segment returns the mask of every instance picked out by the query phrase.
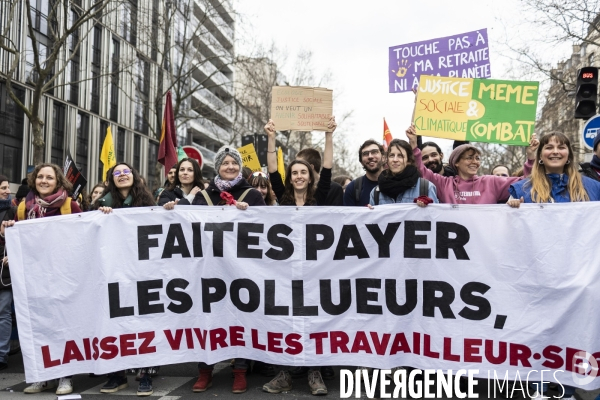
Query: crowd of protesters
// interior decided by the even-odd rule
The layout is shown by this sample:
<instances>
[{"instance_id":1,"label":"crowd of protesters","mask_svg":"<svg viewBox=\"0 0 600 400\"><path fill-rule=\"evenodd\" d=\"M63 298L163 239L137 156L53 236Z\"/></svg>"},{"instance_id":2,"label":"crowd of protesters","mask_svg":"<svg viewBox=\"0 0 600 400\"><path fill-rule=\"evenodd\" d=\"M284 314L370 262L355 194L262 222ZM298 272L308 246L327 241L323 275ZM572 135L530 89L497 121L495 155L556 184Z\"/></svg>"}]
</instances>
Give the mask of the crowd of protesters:
<instances>
[{"instance_id":1,"label":"crowd of protesters","mask_svg":"<svg viewBox=\"0 0 600 400\"><path fill-rule=\"evenodd\" d=\"M136 169L124 162L119 162L108 171L106 179L92 188L89 195L76 200L70 197L73 188L57 165L39 164L21 185L12 199L8 179L0 174L0 245L4 253L0 269L0 370L7 368L10 335L12 328L11 309L12 297L8 251L5 247L4 237L6 229L21 220L98 210L107 215L117 208L160 206L172 211L178 205L231 205L243 210L256 206L366 206L372 209L380 205L396 203L412 203L424 207L431 203L472 204L490 204L505 203L517 209L521 203L600 201L600 135L593 142L593 161L576 166L571 142L561 133L546 133L539 142L534 135L527 150L527 159L521 170L512 174L506 165L496 165L489 175L481 175L481 150L469 143L457 143L445 164L442 149L434 142L419 143L415 126L410 126L406 131L407 140L395 139L385 148L376 140L367 140L358 148L358 161L366 173L354 179L349 176L332 177L335 122L333 117L327 127L323 157L315 148L302 149L287 166L284 179L279 171L276 153L276 125L270 120L264 128L268 138L267 172L244 169L240 153L232 146L223 146L215 155L216 176L208 182L203 179L200 165L193 158L184 158L169 170L164 187L153 195ZM299 367L277 371L275 366L255 362L266 376L275 376L262 389L268 393L277 393L292 390L292 377L307 376L312 395L328 394L324 381L334 377L332 367ZM36 382L24 389L24 393L36 393L56 388L56 394L63 395L73 392L72 377L64 377L56 381ZM233 362L233 393L246 392L246 373L252 364L251 360L236 358ZM139 382L138 396L147 396L153 394L152 379L159 367L140 368L137 378ZM199 376L192 388L193 392L203 392L212 386L213 366L200 362L198 366ZM126 371L114 371L100 392L113 393L128 386ZM574 398L574 387L565 387L565 398ZM540 396L548 387L542 386L536 396Z\"/></svg>"}]
</instances>

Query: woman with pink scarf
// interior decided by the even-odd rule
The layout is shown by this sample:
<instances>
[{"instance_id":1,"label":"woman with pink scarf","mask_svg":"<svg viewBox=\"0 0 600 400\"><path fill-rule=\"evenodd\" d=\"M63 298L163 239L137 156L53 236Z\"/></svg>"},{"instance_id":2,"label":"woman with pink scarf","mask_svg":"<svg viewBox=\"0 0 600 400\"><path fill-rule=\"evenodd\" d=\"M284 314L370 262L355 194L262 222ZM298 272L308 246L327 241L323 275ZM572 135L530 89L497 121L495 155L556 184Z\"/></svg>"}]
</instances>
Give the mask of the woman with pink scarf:
<instances>
[{"instance_id":1,"label":"woman with pink scarf","mask_svg":"<svg viewBox=\"0 0 600 400\"><path fill-rule=\"evenodd\" d=\"M76 201L71 198L69 194L72 190L72 185L64 176L60 168L53 164L39 164L28 177L27 180L30 191L18 207L15 220L41 218L82 212ZM55 388L57 383L53 381L36 382L25 388L23 393L36 393ZM56 395L65 395L73 392L73 386L71 377L64 377L59 379L58 386L56 390ZM0 237L4 237L6 227L14 225L14 221L6 221L0 229Z\"/></svg>"}]
</instances>

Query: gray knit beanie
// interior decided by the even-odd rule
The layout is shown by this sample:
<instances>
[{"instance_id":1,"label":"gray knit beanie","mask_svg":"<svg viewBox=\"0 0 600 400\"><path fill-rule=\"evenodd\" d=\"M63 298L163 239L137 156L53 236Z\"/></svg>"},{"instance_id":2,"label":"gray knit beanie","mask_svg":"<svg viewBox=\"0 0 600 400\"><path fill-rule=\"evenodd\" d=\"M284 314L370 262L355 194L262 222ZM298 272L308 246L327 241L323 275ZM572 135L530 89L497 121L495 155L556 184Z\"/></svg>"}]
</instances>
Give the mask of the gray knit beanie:
<instances>
[{"instance_id":1,"label":"gray knit beanie","mask_svg":"<svg viewBox=\"0 0 600 400\"><path fill-rule=\"evenodd\" d=\"M229 146L227 145L220 148L217 152L214 161L216 173L218 174L222 163L227 155L233 157L240 167L240 170L243 166L242 159L240 154L235 147Z\"/></svg>"}]
</instances>

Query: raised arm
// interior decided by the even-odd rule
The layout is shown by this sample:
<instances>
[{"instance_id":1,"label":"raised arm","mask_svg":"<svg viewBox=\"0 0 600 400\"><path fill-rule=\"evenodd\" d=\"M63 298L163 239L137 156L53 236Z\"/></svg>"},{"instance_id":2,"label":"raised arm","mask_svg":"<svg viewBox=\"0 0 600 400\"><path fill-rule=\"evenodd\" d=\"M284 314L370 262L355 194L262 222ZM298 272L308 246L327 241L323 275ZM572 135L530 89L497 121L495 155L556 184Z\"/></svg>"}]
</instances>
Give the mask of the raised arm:
<instances>
[{"instance_id":1,"label":"raised arm","mask_svg":"<svg viewBox=\"0 0 600 400\"><path fill-rule=\"evenodd\" d=\"M324 168L331 169L333 166L333 133L337 126L334 115L329 120L327 128L332 131L325 133L325 145L323 161L322 167Z\"/></svg>"},{"instance_id":2,"label":"raised arm","mask_svg":"<svg viewBox=\"0 0 600 400\"><path fill-rule=\"evenodd\" d=\"M270 173L277 172L278 168L276 148L276 135L275 124L270 118L268 122L265 126L264 129L267 134L268 138L267 158L268 172Z\"/></svg>"}]
</instances>

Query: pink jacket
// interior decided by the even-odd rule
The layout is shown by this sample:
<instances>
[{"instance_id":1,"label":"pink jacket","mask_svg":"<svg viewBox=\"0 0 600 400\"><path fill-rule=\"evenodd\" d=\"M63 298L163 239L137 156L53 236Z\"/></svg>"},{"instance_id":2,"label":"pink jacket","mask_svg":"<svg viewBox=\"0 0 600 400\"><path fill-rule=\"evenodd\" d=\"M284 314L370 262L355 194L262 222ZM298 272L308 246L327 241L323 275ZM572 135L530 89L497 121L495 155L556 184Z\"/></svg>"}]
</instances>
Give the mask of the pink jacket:
<instances>
[{"instance_id":1,"label":"pink jacket","mask_svg":"<svg viewBox=\"0 0 600 400\"><path fill-rule=\"evenodd\" d=\"M490 175L476 176L469 180L465 180L457 175L453 177L447 177L433 172L424 166L420 149L416 148L413 151L416 161L416 165L420 172L421 176L427 179L435 185L437 189L437 193L440 203L459 204L496 204L501 201L505 201L509 198L509 194L508 190L510 185L530 175L534 163L529 159L524 165L524 177L503 177Z\"/></svg>"}]
</instances>

